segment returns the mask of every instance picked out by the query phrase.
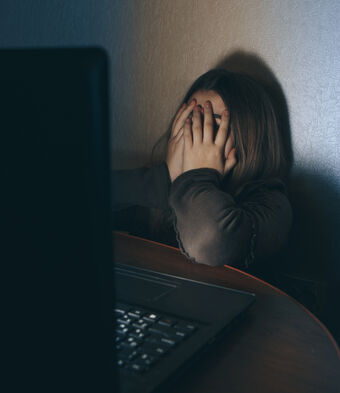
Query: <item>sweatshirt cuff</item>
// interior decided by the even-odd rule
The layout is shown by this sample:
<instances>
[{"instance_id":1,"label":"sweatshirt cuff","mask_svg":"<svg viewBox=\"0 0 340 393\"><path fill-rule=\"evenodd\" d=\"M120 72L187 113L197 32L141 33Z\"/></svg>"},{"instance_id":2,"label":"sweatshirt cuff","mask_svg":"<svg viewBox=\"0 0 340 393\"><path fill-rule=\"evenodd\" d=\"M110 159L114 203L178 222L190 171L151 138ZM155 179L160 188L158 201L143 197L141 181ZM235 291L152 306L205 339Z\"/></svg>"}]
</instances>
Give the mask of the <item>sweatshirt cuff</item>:
<instances>
[{"instance_id":1,"label":"sweatshirt cuff","mask_svg":"<svg viewBox=\"0 0 340 393\"><path fill-rule=\"evenodd\" d=\"M210 168L199 168L184 172L184 173L177 177L171 185L170 190L170 195L184 192L193 184L197 185L199 183L203 183L205 184L210 183L216 185L217 187L221 187L223 178L221 174L217 170Z\"/></svg>"}]
</instances>

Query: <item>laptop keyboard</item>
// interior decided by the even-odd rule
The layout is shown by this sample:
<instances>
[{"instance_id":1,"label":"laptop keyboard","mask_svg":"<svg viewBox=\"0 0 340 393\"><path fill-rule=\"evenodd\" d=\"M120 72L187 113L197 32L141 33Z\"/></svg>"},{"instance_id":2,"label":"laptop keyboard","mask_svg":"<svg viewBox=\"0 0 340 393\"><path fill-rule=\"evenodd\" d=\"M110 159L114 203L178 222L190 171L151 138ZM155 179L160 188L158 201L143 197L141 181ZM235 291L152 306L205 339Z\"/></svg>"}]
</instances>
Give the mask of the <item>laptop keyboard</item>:
<instances>
[{"instance_id":1,"label":"laptop keyboard","mask_svg":"<svg viewBox=\"0 0 340 393\"><path fill-rule=\"evenodd\" d=\"M173 349L179 345L190 336L198 329L198 325L181 319L175 318L159 312L155 313L143 308L132 306L126 304L118 303L115 308L116 326L116 344L117 362L120 369L126 373L142 374L146 372L170 353Z\"/></svg>"}]
</instances>

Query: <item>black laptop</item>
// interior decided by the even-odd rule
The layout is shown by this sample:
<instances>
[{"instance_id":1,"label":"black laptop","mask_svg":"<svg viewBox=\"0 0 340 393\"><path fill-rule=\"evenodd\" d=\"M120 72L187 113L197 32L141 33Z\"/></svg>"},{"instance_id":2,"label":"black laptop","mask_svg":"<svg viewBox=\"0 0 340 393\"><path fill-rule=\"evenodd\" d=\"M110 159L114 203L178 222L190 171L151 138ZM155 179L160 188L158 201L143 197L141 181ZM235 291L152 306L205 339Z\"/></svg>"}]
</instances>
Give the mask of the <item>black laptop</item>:
<instances>
[{"instance_id":1,"label":"black laptop","mask_svg":"<svg viewBox=\"0 0 340 393\"><path fill-rule=\"evenodd\" d=\"M1 222L3 231L1 254L1 273L7 301L3 319L9 344L3 352L8 359L5 373L14 391L32 389L36 392L72 391L121 392L152 392L169 390L176 378L194 361L200 358L214 341L223 336L236 320L242 316L255 300L256 295L127 266L112 261L110 198L110 157L108 81L108 60L104 50L92 48L0 50L0 114L2 187Z\"/></svg>"}]
</instances>

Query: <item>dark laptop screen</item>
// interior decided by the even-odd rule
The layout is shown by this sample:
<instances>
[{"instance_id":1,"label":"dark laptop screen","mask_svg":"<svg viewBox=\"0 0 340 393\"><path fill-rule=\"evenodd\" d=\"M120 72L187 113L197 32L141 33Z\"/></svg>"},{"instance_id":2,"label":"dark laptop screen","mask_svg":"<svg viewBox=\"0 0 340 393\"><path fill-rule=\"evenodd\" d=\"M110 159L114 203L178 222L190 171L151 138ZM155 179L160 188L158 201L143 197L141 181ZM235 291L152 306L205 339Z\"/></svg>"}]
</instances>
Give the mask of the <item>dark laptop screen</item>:
<instances>
[{"instance_id":1,"label":"dark laptop screen","mask_svg":"<svg viewBox=\"0 0 340 393\"><path fill-rule=\"evenodd\" d=\"M12 383L38 392L65 391L113 391L113 276L109 202L109 150L108 121L107 60L105 53L98 49L42 49L38 50L0 50L0 92L1 206L2 243L1 252L1 275L4 282L6 305L5 319L8 337L8 377L14 372Z\"/></svg>"}]
</instances>

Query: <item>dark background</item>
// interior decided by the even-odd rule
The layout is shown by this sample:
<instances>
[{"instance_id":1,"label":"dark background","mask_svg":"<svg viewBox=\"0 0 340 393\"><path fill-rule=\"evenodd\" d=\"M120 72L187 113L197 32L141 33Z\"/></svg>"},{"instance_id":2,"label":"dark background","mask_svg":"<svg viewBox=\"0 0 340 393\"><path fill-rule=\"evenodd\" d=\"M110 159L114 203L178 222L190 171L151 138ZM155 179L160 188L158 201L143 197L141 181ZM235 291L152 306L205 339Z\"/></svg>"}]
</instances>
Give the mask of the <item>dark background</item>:
<instances>
[{"instance_id":1,"label":"dark background","mask_svg":"<svg viewBox=\"0 0 340 393\"><path fill-rule=\"evenodd\" d=\"M286 3L256 1L216 0L207 1L125 0L76 0L60 1L30 0L24 1L2 0L0 4L0 47L86 46L97 45L104 47L111 57L111 74L120 76L110 86L112 108L113 150L115 154L114 166L118 168L138 166L147 162L153 144L164 131L180 99L193 80L208 69L225 61L227 65L253 72L256 64L243 60L254 53L266 67L261 75L269 84L274 80L279 89L273 94L279 97L291 149L292 173L289 189L295 220L289 243L281 262L282 277L279 285L302 302L316 314L339 340L340 236L340 120L339 102L340 90L339 76L340 66L338 17L340 9L338 1Z\"/></svg>"}]
</instances>

